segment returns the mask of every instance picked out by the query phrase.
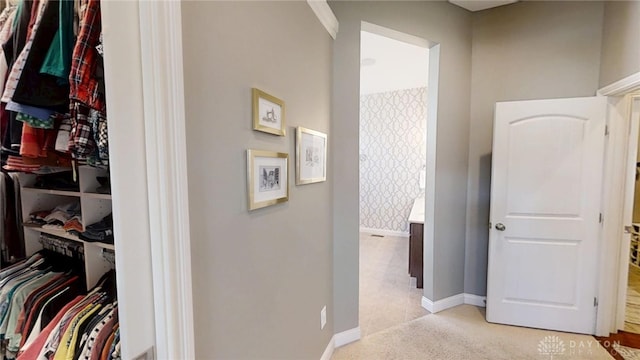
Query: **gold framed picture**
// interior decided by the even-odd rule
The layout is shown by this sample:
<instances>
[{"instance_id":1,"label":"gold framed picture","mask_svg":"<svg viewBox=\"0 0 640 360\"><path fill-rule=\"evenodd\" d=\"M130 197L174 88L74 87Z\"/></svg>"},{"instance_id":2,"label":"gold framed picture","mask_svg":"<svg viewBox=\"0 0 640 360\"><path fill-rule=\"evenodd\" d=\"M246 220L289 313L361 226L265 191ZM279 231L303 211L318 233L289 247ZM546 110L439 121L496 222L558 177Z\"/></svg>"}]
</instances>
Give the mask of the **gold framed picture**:
<instances>
[{"instance_id":1,"label":"gold framed picture","mask_svg":"<svg viewBox=\"0 0 640 360\"><path fill-rule=\"evenodd\" d=\"M247 152L247 176L248 198L248 206L249 210L253 210L269 206L288 201L289 190L288 177L288 154L270 151L255 150L249 149Z\"/></svg>"},{"instance_id":2,"label":"gold framed picture","mask_svg":"<svg viewBox=\"0 0 640 360\"><path fill-rule=\"evenodd\" d=\"M312 130L302 127L298 127L296 134L296 185L308 184L326 181L327 140L327 135L321 132Z\"/></svg>"},{"instance_id":3,"label":"gold framed picture","mask_svg":"<svg viewBox=\"0 0 640 360\"><path fill-rule=\"evenodd\" d=\"M285 102L256 88L252 88L252 101L253 123L253 129L259 131L281 136L285 136Z\"/></svg>"}]
</instances>

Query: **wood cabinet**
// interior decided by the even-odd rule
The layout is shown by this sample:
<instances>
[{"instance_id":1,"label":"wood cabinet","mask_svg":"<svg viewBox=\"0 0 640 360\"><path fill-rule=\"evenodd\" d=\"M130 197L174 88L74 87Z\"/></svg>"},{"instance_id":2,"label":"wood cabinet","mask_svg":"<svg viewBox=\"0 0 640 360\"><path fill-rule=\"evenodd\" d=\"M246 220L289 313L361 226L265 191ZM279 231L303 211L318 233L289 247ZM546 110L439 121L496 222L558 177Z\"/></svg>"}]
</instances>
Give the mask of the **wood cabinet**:
<instances>
[{"instance_id":1,"label":"wood cabinet","mask_svg":"<svg viewBox=\"0 0 640 360\"><path fill-rule=\"evenodd\" d=\"M411 277L416 277L417 283L417 288L423 288L423 231L424 225L421 223L410 223L410 233L409 256L409 273Z\"/></svg>"}]
</instances>

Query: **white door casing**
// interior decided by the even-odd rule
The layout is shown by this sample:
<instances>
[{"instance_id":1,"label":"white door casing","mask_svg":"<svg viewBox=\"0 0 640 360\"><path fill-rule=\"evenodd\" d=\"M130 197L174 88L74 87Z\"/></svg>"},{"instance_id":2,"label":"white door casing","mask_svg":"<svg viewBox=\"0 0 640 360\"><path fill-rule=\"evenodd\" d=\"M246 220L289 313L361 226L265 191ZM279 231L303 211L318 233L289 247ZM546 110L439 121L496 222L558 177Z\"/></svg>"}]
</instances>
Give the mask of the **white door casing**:
<instances>
[{"instance_id":1,"label":"white door casing","mask_svg":"<svg viewBox=\"0 0 640 360\"><path fill-rule=\"evenodd\" d=\"M629 125L628 144L626 158L626 167L624 197L624 202L622 212L623 222L623 226L631 226L633 222L633 217L635 198L635 191L638 155L638 145L640 129L640 98L632 97L632 108ZM626 231L622 231L622 241L620 249L620 264L622 268L619 274L625 274L620 276L618 290L618 299L616 319L616 330L624 328L627 291L630 250L631 234Z\"/></svg>"},{"instance_id":2,"label":"white door casing","mask_svg":"<svg viewBox=\"0 0 640 360\"><path fill-rule=\"evenodd\" d=\"M487 299L487 320L491 322L555 330L592 334L595 330L598 263L598 241L601 229L600 214L606 115L606 99L602 97L524 101L497 103L495 112L492 169L491 212ZM496 230L500 223L505 226L504 231Z\"/></svg>"}]
</instances>

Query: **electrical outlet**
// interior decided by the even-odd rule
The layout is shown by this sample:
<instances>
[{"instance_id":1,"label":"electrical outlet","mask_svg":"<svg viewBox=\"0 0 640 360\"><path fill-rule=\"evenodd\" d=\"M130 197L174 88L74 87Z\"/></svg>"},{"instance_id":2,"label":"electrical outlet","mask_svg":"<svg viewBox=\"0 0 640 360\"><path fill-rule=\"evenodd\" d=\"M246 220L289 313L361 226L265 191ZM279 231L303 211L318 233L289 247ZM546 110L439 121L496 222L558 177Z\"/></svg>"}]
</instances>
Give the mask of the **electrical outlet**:
<instances>
[{"instance_id":1,"label":"electrical outlet","mask_svg":"<svg viewBox=\"0 0 640 360\"><path fill-rule=\"evenodd\" d=\"M326 306L324 306L321 311L320 318L321 316L321 330L324 329L325 326L327 321Z\"/></svg>"}]
</instances>

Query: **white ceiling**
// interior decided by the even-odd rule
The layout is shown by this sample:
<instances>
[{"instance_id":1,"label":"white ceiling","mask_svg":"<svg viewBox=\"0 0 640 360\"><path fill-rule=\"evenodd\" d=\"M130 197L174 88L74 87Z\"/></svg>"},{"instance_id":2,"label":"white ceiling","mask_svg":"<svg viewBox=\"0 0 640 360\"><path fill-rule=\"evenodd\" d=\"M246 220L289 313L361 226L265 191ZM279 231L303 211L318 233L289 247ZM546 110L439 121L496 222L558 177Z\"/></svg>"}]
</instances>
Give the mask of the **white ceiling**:
<instances>
[{"instance_id":1,"label":"white ceiling","mask_svg":"<svg viewBox=\"0 0 640 360\"><path fill-rule=\"evenodd\" d=\"M428 78L428 48L422 47L364 31L361 31L361 75L360 86L361 94L367 94L385 92L403 89L426 87Z\"/></svg>"},{"instance_id":2,"label":"white ceiling","mask_svg":"<svg viewBox=\"0 0 640 360\"><path fill-rule=\"evenodd\" d=\"M453 4L459 6L473 12L501 6L517 2L519 0L447 0Z\"/></svg>"}]
</instances>

